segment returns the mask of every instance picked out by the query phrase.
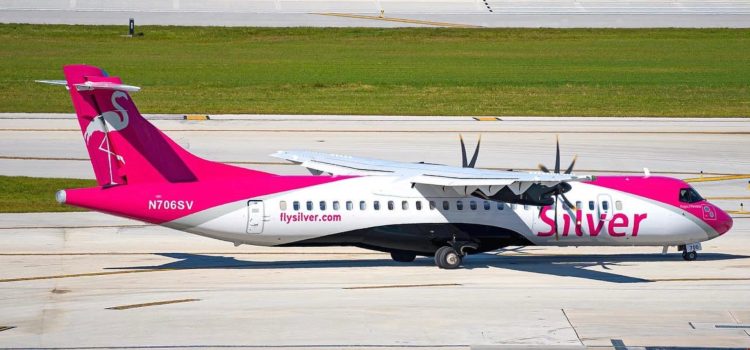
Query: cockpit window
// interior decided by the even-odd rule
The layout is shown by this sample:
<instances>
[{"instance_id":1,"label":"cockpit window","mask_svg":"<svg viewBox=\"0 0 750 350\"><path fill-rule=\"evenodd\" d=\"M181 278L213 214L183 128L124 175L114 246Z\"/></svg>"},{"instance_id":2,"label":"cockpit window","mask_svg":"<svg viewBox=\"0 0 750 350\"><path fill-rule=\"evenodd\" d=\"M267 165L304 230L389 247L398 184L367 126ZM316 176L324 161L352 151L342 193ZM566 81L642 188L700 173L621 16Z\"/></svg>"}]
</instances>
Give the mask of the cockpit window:
<instances>
[{"instance_id":1,"label":"cockpit window","mask_svg":"<svg viewBox=\"0 0 750 350\"><path fill-rule=\"evenodd\" d=\"M703 199L697 192L697 191L692 188L682 188L684 189L680 189L680 194L679 198L680 202L689 203L693 203L698 202L703 200Z\"/></svg>"}]
</instances>

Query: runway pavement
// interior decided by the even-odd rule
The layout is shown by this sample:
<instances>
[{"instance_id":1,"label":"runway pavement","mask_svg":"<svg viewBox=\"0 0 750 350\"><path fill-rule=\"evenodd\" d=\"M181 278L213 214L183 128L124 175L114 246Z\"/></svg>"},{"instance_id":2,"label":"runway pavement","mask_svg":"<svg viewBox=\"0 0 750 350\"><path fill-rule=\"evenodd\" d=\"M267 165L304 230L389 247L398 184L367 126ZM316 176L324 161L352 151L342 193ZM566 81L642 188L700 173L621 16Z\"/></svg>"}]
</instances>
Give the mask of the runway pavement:
<instances>
[{"instance_id":1,"label":"runway pavement","mask_svg":"<svg viewBox=\"0 0 750 350\"><path fill-rule=\"evenodd\" d=\"M749 218L735 219L735 228L725 236L705 243L699 261L684 262L678 254L659 255L659 248L522 248L467 258L464 270L438 270L427 257L410 264L393 263L387 255L351 248L278 248L240 247L188 234L91 213L60 214L1 214L0 222L0 326L14 327L0 332L0 347L49 348L113 347L148 348L173 347L210 348L226 347L359 349L364 348L436 348L463 349L480 345L510 345L610 347L621 343L630 346L702 346L746 348L750 343L746 328L736 328L750 323Z\"/></svg>"},{"instance_id":2,"label":"runway pavement","mask_svg":"<svg viewBox=\"0 0 750 350\"><path fill-rule=\"evenodd\" d=\"M685 0L625 0L621 1L599 0L394 0L306 0L221 0L207 1L167 0L122 2L53 0L33 1L0 0L0 23L71 24L101 24L126 25L129 18L134 18L137 24L154 25L240 26L281 27L307 26L318 27L449 27L460 26L475 27L549 27L568 28L572 27L627 28L652 27L713 27L746 28L750 25L750 0L721 0L707 1Z\"/></svg>"},{"instance_id":3,"label":"runway pavement","mask_svg":"<svg viewBox=\"0 0 750 350\"><path fill-rule=\"evenodd\" d=\"M275 248L239 246L97 213L44 213L40 214L0 214L0 347L48 348L115 347L142 348L321 348L342 349L421 348L460 349L515 345L568 347L661 346L750 347L750 214L734 214L735 226L727 235L704 243L698 262L685 262L674 250L662 256L658 247L516 248L467 258L465 270L438 270L427 257L410 264L393 263L387 255L353 248ZM691 180L698 191L727 210L735 210L750 197L746 174L750 172L749 119L643 119L503 117L492 121L478 121L470 117L293 116L211 116L212 120L186 121L176 115L157 115L148 117L174 139L200 156L283 173L306 173L303 169L266 156L279 149L310 149L390 159L457 164L460 160L457 134L462 132L470 148L481 132L482 140L479 167L532 168L539 162L553 164L555 136L560 135L564 164L579 153L578 172L638 172L645 168ZM71 115L0 114L0 175L91 176L80 130Z\"/></svg>"}]
</instances>

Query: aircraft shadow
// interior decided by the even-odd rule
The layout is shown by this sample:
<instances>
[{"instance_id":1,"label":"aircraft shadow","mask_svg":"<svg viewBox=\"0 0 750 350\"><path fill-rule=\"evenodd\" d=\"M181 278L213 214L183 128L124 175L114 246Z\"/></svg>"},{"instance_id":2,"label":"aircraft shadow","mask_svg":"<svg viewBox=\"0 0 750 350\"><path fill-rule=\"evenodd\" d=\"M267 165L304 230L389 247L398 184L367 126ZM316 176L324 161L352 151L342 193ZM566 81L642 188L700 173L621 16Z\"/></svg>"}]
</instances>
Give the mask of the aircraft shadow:
<instances>
[{"instance_id":1,"label":"aircraft shadow","mask_svg":"<svg viewBox=\"0 0 750 350\"><path fill-rule=\"evenodd\" d=\"M497 268L565 277L572 277L614 283L642 283L653 282L648 279L589 269L591 267L600 267L609 271L614 267L646 262L668 262L679 261L686 264L700 263L700 261L712 261L750 258L750 256L716 253L701 253L698 262L683 262L680 254L626 254L584 255L524 255L524 252L517 248L507 250L522 253L508 256L501 255L505 250L468 256L462 267L466 269ZM114 267L107 269L162 269L166 270L191 269L294 269L302 268L317 269L355 267L393 267L434 266L433 259L428 257L419 258L411 263L394 262L388 258L376 259L265 261L238 260L234 257L183 253L160 253L156 254L177 260L165 264L148 266Z\"/></svg>"}]
</instances>

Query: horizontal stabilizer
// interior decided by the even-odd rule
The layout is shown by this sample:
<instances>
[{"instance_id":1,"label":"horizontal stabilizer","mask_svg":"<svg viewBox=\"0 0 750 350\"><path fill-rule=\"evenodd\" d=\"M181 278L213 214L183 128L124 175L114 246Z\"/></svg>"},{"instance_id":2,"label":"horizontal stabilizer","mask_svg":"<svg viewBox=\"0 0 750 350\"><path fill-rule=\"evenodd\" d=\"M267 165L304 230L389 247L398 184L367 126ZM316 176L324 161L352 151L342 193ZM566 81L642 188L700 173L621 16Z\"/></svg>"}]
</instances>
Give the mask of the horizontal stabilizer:
<instances>
[{"instance_id":1,"label":"horizontal stabilizer","mask_svg":"<svg viewBox=\"0 0 750 350\"><path fill-rule=\"evenodd\" d=\"M76 84L75 85L77 91L109 90L113 90L131 92L138 92L142 88L135 86L122 84L118 84L109 82L97 82L87 81L87 82ZM64 80L35 80L35 82L53 85L67 86L67 82Z\"/></svg>"},{"instance_id":2,"label":"horizontal stabilizer","mask_svg":"<svg viewBox=\"0 0 750 350\"><path fill-rule=\"evenodd\" d=\"M64 80L35 80L35 82L40 83L52 85L56 85L67 86L67 82Z\"/></svg>"}]
</instances>

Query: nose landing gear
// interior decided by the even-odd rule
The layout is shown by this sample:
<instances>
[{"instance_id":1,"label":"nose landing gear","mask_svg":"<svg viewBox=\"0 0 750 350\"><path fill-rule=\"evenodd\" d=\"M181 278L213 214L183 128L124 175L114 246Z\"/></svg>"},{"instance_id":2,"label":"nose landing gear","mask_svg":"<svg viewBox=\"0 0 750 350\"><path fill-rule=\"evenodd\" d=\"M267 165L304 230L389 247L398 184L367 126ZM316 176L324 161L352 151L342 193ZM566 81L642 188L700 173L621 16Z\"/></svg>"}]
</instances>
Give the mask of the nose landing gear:
<instances>
[{"instance_id":1,"label":"nose landing gear","mask_svg":"<svg viewBox=\"0 0 750 350\"><path fill-rule=\"evenodd\" d=\"M697 259L697 253L696 251L692 251L688 252L689 251L683 251L682 254L683 259L687 261L692 261Z\"/></svg>"},{"instance_id":2,"label":"nose landing gear","mask_svg":"<svg viewBox=\"0 0 750 350\"><path fill-rule=\"evenodd\" d=\"M702 249L701 243L694 243L688 244L678 246L678 250L682 251L682 256L684 260L688 261L692 261L696 260L698 255L698 251Z\"/></svg>"}]
</instances>

